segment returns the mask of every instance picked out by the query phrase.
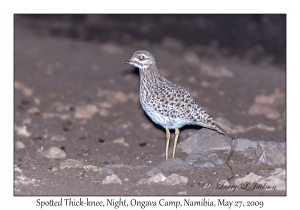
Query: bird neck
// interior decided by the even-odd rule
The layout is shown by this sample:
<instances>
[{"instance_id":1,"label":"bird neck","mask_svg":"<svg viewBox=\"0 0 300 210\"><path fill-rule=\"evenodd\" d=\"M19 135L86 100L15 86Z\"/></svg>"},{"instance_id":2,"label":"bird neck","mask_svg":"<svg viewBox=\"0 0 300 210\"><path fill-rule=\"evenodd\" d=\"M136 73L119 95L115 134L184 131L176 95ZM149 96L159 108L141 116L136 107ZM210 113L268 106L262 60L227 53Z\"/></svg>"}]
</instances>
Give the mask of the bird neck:
<instances>
[{"instance_id":1,"label":"bird neck","mask_svg":"<svg viewBox=\"0 0 300 210\"><path fill-rule=\"evenodd\" d=\"M163 77L162 76L159 72L156 66L156 65L154 66L149 66L146 68L140 68L139 71L140 75L141 83L145 83L154 84L152 85L157 84L163 81Z\"/></svg>"}]
</instances>

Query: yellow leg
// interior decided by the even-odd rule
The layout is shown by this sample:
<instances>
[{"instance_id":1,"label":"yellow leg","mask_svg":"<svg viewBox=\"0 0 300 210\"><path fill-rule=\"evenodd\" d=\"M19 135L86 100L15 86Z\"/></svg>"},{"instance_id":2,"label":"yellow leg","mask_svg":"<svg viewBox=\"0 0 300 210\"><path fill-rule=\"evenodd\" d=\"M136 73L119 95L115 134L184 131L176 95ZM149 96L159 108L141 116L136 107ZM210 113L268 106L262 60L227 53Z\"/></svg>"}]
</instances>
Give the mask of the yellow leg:
<instances>
[{"instance_id":1,"label":"yellow leg","mask_svg":"<svg viewBox=\"0 0 300 210\"><path fill-rule=\"evenodd\" d=\"M179 132L180 132L178 128L176 128L175 131L175 138L173 152L173 160L175 155L177 142L179 136Z\"/></svg>"},{"instance_id":2,"label":"yellow leg","mask_svg":"<svg viewBox=\"0 0 300 210\"><path fill-rule=\"evenodd\" d=\"M168 128L168 126L166 126L166 161L168 158L168 152L170 137L170 132Z\"/></svg>"}]
</instances>

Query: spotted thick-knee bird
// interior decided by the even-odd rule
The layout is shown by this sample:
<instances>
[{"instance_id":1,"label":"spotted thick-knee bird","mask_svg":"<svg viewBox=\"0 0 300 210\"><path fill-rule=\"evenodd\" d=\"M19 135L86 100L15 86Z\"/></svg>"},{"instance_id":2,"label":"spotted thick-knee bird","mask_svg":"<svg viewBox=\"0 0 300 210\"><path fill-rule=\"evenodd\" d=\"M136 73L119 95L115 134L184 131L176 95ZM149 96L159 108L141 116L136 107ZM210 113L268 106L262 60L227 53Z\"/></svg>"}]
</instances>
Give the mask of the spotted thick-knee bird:
<instances>
[{"instance_id":1,"label":"spotted thick-knee bird","mask_svg":"<svg viewBox=\"0 0 300 210\"><path fill-rule=\"evenodd\" d=\"M225 135L226 133L207 113L204 109L199 106L192 97L189 92L182 87L169 81L160 74L153 55L147 51L142 50L135 52L130 60L125 60L122 64L129 64L139 68L140 80L140 100L142 107L146 113L152 120L152 121L166 129L166 159L168 159L168 152L170 137L170 133L169 129L175 129L175 138L173 152L173 157L174 159L179 132L179 128L180 128L186 125L197 125L215 130L220 133Z\"/></svg>"}]
</instances>

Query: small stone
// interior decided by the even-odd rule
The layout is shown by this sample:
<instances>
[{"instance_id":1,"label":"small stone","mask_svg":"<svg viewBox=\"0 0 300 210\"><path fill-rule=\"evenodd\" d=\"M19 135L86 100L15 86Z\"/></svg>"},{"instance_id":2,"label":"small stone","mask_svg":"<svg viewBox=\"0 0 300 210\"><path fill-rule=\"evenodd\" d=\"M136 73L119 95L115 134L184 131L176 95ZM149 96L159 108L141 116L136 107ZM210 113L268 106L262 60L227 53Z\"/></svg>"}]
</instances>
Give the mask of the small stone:
<instances>
[{"instance_id":1,"label":"small stone","mask_svg":"<svg viewBox=\"0 0 300 210\"><path fill-rule=\"evenodd\" d=\"M97 166L87 165L82 167L87 171L91 170L95 172L100 170L98 168Z\"/></svg>"},{"instance_id":2,"label":"small stone","mask_svg":"<svg viewBox=\"0 0 300 210\"><path fill-rule=\"evenodd\" d=\"M66 141L66 138L64 136L60 135L56 135L54 136L49 140L52 141Z\"/></svg>"},{"instance_id":3,"label":"small stone","mask_svg":"<svg viewBox=\"0 0 300 210\"><path fill-rule=\"evenodd\" d=\"M166 180L164 181L167 182L167 185L175 186L176 185L186 185L188 180L188 178L183 176L179 176L178 174L173 174L169 176L168 176Z\"/></svg>"},{"instance_id":4,"label":"small stone","mask_svg":"<svg viewBox=\"0 0 300 210\"><path fill-rule=\"evenodd\" d=\"M104 108L100 108L99 112L98 112L100 116L105 117L110 115L110 112L108 110Z\"/></svg>"},{"instance_id":5,"label":"small stone","mask_svg":"<svg viewBox=\"0 0 300 210\"><path fill-rule=\"evenodd\" d=\"M148 130L151 128L151 124L147 123L143 123L141 124L143 128L143 129Z\"/></svg>"},{"instance_id":6,"label":"small stone","mask_svg":"<svg viewBox=\"0 0 300 210\"><path fill-rule=\"evenodd\" d=\"M36 97L35 99L34 97L34 102L36 105L40 105L40 99Z\"/></svg>"},{"instance_id":7,"label":"small stone","mask_svg":"<svg viewBox=\"0 0 300 210\"><path fill-rule=\"evenodd\" d=\"M32 134L28 132L27 133L27 129L26 126L22 126L24 127L18 127L17 130L17 134L23 136L28 137Z\"/></svg>"},{"instance_id":8,"label":"small stone","mask_svg":"<svg viewBox=\"0 0 300 210\"><path fill-rule=\"evenodd\" d=\"M61 171L62 169L71 168L83 168L83 164L80 161L72 159L68 159L63 161L60 163L60 167Z\"/></svg>"},{"instance_id":9,"label":"small stone","mask_svg":"<svg viewBox=\"0 0 300 210\"><path fill-rule=\"evenodd\" d=\"M177 195L187 195L187 191L181 191L183 192L178 192Z\"/></svg>"},{"instance_id":10,"label":"small stone","mask_svg":"<svg viewBox=\"0 0 300 210\"><path fill-rule=\"evenodd\" d=\"M93 117L95 113L96 114L98 112L98 108L94 105L83 105L81 106L77 106L75 110L75 116L73 117L80 119L89 119Z\"/></svg>"},{"instance_id":11,"label":"small stone","mask_svg":"<svg viewBox=\"0 0 300 210\"><path fill-rule=\"evenodd\" d=\"M206 151L225 150L231 150L231 146L232 140L229 136L217 133L218 132L209 129L203 128L198 131L188 138L177 144L177 149L183 152L190 154L196 151Z\"/></svg>"},{"instance_id":12,"label":"small stone","mask_svg":"<svg viewBox=\"0 0 300 210\"><path fill-rule=\"evenodd\" d=\"M208 87L209 85L209 83L205 81L201 81L200 84L204 87Z\"/></svg>"},{"instance_id":13,"label":"small stone","mask_svg":"<svg viewBox=\"0 0 300 210\"><path fill-rule=\"evenodd\" d=\"M105 176L107 177L103 180L102 184L122 184L121 180L117 175L113 174L110 176Z\"/></svg>"},{"instance_id":14,"label":"small stone","mask_svg":"<svg viewBox=\"0 0 300 210\"><path fill-rule=\"evenodd\" d=\"M121 91L117 91L115 94L115 99L116 97L119 101L123 102L127 102L128 100L128 96L122 92Z\"/></svg>"},{"instance_id":15,"label":"small stone","mask_svg":"<svg viewBox=\"0 0 300 210\"><path fill-rule=\"evenodd\" d=\"M100 102L98 105L102 108L103 108L107 109L112 108L112 104L107 102Z\"/></svg>"},{"instance_id":16,"label":"small stone","mask_svg":"<svg viewBox=\"0 0 300 210\"><path fill-rule=\"evenodd\" d=\"M58 168L57 167L53 167L51 171L53 172L53 173L58 171Z\"/></svg>"},{"instance_id":17,"label":"small stone","mask_svg":"<svg viewBox=\"0 0 300 210\"><path fill-rule=\"evenodd\" d=\"M40 112L38 108L34 107L31 108L26 111L30 114L39 114Z\"/></svg>"},{"instance_id":18,"label":"small stone","mask_svg":"<svg viewBox=\"0 0 300 210\"><path fill-rule=\"evenodd\" d=\"M120 138L116 138L118 139L113 140L113 144L114 143L120 144L126 147L129 147L129 145L126 141L125 143L125 139L122 137Z\"/></svg>"},{"instance_id":19,"label":"small stone","mask_svg":"<svg viewBox=\"0 0 300 210\"><path fill-rule=\"evenodd\" d=\"M53 146L51 147L47 150L42 152L41 154L45 157L47 158L60 159L66 158L66 153L62 150L56 147Z\"/></svg>"},{"instance_id":20,"label":"small stone","mask_svg":"<svg viewBox=\"0 0 300 210\"><path fill-rule=\"evenodd\" d=\"M14 83L14 87L17 89L18 89L22 90L24 95L28 96L32 96L33 94L33 90L29 88L20 82L19 81L15 81Z\"/></svg>"},{"instance_id":21,"label":"small stone","mask_svg":"<svg viewBox=\"0 0 300 210\"><path fill-rule=\"evenodd\" d=\"M14 165L14 171L16 171L22 174L22 170L16 165Z\"/></svg>"},{"instance_id":22,"label":"small stone","mask_svg":"<svg viewBox=\"0 0 300 210\"><path fill-rule=\"evenodd\" d=\"M17 150L24 149L25 147L25 146L21 141L17 141L15 144L15 146Z\"/></svg>"}]
</instances>

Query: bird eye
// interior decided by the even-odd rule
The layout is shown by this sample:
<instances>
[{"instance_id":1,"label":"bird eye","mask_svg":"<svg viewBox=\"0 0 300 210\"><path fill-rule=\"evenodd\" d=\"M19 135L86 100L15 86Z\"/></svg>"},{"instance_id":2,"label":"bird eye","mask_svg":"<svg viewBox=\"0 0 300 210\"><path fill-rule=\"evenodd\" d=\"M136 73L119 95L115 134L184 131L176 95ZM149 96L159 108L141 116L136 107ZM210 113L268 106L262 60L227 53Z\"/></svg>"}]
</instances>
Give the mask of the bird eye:
<instances>
[{"instance_id":1,"label":"bird eye","mask_svg":"<svg viewBox=\"0 0 300 210\"><path fill-rule=\"evenodd\" d=\"M139 58L139 60L144 60L145 57L142 55L140 55Z\"/></svg>"}]
</instances>

